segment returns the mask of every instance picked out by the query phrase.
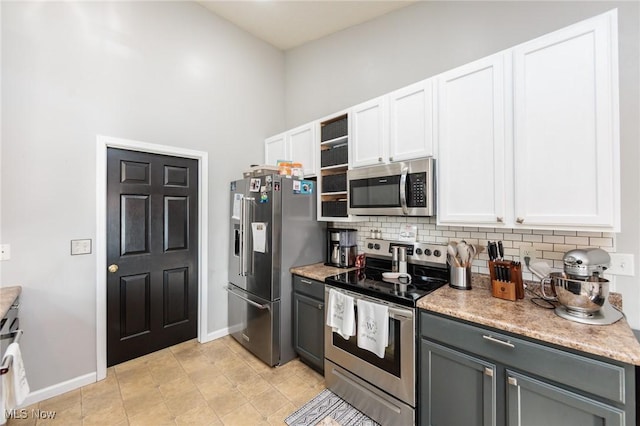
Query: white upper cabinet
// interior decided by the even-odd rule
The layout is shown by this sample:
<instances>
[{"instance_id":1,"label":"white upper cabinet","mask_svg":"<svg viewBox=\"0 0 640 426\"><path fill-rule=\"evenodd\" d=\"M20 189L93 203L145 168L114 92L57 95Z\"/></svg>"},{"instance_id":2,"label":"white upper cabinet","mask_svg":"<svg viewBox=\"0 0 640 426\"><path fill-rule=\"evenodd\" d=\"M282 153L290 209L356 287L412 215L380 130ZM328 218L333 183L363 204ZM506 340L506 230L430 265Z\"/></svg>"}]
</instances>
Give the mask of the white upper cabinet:
<instances>
[{"instance_id":1,"label":"white upper cabinet","mask_svg":"<svg viewBox=\"0 0 640 426\"><path fill-rule=\"evenodd\" d=\"M305 177L315 176L317 166L316 162L318 148L316 135L318 122L316 121L271 137L265 140L265 164L270 165L277 165L277 160L288 160L297 163L301 163L303 167Z\"/></svg>"},{"instance_id":2,"label":"white upper cabinet","mask_svg":"<svg viewBox=\"0 0 640 426\"><path fill-rule=\"evenodd\" d=\"M500 53L460 67L437 76L437 103L438 179L438 223L449 225L473 224L500 227L508 222L506 209L508 184L511 180L510 163L507 159L509 152L507 148L507 124L505 118L505 100L510 81L505 72L509 54Z\"/></svg>"},{"instance_id":3,"label":"white upper cabinet","mask_svg":"<svg viewBox=\"0 0 640 426\"><path fill-rule=\"evenodd\" d=\"M390 132L389 149L389 161L400 161L425 157L433 155L433 84L431 78L395 91L388 95L389 101L389 128Z\"/></svg>"},{"instance_id":4,"label":"white upper cabinet","mask_svg":"<svg viewBox=\"0 0 640 426\"><path fill-rule=\"evenodd\" d=\"M277 165L277 160L290 160L289 153L287 146L287 140L286 133L282 133L266 139L265 142L265 165Z\"/></svg>"},{"instance_id":5,"label":"white upper cabinet","mask_svg":"<svg viewBox=\"0 0 640 426\"><path fill-rule=\"evenodd\" d=\"M305 177L316 176L316 158L318 150L316 133L317 125L316 121L294 129L287 132L288 142L291 161L302 164Z\"/></svg>"},{"instance_id":6,"label":"white upper cabinet","mask_svg":"<svg viewBox=\"0 0 640 426\"><path fill-rule=\"evenodd\" d=\"M617 13L612 11L520 45L513 49L514 93L515 207L516 227L590 228L597 230L619 230L620 209L617 38Z\"/></svg>"},{"instance_id":7,"label":"white upper cabinet","mask_svg":"<svg viewBox=\"0 0 640 426\"><path fill-rule=\"evenodd\" d=\"M619 138L617 60L617 14L612 11L546 35L504 52L449 71L437 77L437 100L438 190L438 223L447 225L482 226L559 230L620 231Z\"/></svg>"},{"instance_id":8,"label":"white upper cabinet","mask_svg":"<svg viewBox=\"0 0 640 426\"><path fill-rule=\"evenodd\" d=\"M356 106L351 109L350 118L351 152L351 163L352 167L358 167L385 163L388 156L388 113L387 98L385 96L362 103Z\"/></svg>"},{"instance_id":9,"label":"white upper cabinet","mask_svg":"<svg viewBox=\"0 0 640 426\"><path fill-rule=\"evenodd\" d=\"M395 91L389 94L363 103L351 109L351 144L352 148L351 167L359 167L433 156L433 95L432 80L428 79Z\"/></svg>"}]
</instances>

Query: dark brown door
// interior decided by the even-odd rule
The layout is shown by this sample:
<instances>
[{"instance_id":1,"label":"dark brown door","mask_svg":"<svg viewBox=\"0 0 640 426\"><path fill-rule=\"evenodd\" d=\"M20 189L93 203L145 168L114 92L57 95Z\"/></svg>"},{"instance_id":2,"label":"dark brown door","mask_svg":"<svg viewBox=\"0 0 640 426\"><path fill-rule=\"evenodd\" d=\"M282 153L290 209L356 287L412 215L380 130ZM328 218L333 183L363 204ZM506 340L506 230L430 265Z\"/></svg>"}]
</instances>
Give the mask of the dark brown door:
<instances>
[{"instance_id":1,"label":"dark brown door","mask_svg":"<svg viewBox=\"0 0 640 426\"><path fill-rule=\"evenodd\" d=\"M109 148L107 161L107 365L111 366L178 343L197 336L198 265L198 199L197 160Z\"/></svg>"}]
</instances>

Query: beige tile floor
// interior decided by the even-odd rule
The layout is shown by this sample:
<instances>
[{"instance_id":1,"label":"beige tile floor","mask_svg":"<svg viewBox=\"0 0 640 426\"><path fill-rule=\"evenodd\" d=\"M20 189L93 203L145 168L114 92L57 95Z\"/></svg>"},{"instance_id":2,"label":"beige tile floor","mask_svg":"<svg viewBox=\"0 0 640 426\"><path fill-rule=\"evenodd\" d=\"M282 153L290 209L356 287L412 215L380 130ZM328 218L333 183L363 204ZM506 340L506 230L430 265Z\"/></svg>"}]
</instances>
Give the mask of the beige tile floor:
<instances>
[{"instance_id":1,"label":"beige tile floor","mask_svg":"<svg viewBox=\"0 0 640 426\"><path fill-rule=\"evenodd\" d=\"M78 425L154 425L283 425L286 417L325 388L323 377L297 359L280 367L270 368L247 351L231 337L227 336L204 344L192 340L107 369L107 378L101 381L27 407L28 419L9 419L8 426L59 425L69 426ZM31 410L56 411L54 420L35 419Z\"/></svg>"}]
</instances>

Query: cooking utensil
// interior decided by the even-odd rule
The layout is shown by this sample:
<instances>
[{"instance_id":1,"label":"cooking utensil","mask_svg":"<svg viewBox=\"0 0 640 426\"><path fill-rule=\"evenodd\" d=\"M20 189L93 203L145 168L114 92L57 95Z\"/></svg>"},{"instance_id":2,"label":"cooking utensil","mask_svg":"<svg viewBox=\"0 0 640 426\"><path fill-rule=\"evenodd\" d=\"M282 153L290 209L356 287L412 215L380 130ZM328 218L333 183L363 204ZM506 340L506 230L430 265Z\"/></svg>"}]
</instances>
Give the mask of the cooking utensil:
<instances>
[{"instance_id":1,"label":"cooking utensil","mask_svg":"<svg viewBox=\"0 0 640 426\"><path fill-rule=\"evenodd\" d=\"M457 257L457 252L456 247L451 244L453 243L450 243L447 247L447 252L449 256L448 258L450 266L455 266L459 267L461 266L459 261Z\"/></svg>"},{"instance_id":2,"label":"cooking utensil","mask_svg":"<svg viewBox=\"0 0 640 426\"><path fill-rule=\"evenodd\" d=\"M463 240L458 243L457 247L457 251L458 257L460 261L460 265L463 267L466 267L469 257L469 253L466 242Z\"/></svg>"},{"instance_id":3,"label":"cooking utensil","mask_svg":"<svg viewBox=\"0 0 640 426\"><path fill-rule=\"evenodd\" d=\"M467 245L467 246L469 253L469 264L470 266L473 262L473 259L476 257L477 253L477 247L472 244Z\"/></svg>"}]
</instances>

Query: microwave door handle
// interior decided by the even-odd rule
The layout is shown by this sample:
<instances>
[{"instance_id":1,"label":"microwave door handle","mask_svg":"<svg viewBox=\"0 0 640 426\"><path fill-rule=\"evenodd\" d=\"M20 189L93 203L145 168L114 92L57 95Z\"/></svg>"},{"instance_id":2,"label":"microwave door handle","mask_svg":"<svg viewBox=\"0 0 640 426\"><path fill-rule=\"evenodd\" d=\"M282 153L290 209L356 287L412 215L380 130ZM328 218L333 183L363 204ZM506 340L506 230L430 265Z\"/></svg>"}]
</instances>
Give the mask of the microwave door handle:
<instances>
[{"instance_id":1,"label":"microwave door handle","mask_svg":"<svg viewBox=\"0 0 640 426\"><path fill-rule=\"evenodd\" d=\"M400 201L402 209L404 215L408 215L407 198L407 186L406 188L407 183L408 167L404 166L402 169L399 186L400 197Z\"/></svg>"}]
</instances>

